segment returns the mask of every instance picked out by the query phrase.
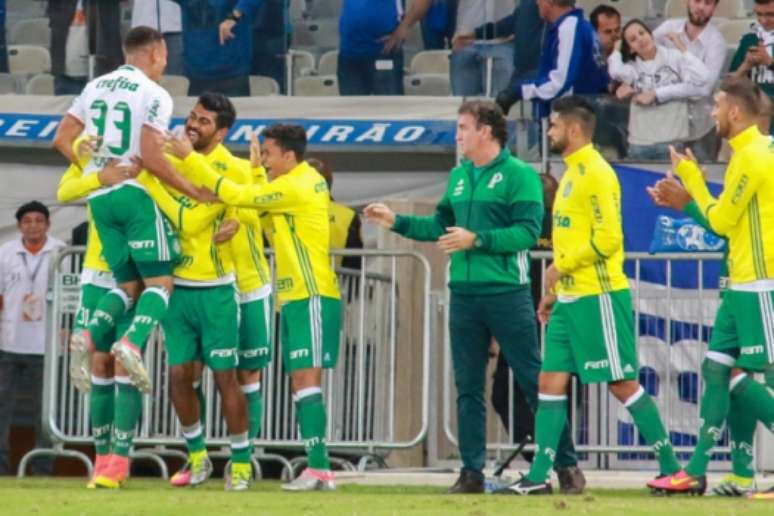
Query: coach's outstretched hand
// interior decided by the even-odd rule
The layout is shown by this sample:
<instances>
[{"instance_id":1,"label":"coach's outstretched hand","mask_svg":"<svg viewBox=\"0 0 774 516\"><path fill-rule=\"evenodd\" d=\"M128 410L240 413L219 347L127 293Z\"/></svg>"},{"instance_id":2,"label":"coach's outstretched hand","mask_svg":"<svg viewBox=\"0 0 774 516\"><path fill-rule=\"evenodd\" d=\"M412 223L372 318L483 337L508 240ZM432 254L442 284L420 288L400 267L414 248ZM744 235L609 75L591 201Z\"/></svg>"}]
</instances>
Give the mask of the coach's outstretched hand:
<instances>
[{"instance_id":1,"label":"coach's outstretched hand","mask_svg":"<svg viewBox=\"0 0 774 516\"><path fill-rule=\"evenodd\" d=\"M383 204L379 203L374 203L365 207L363 212L366 218L367 222L380 226L386 229L391 229L395 223L396 215L390 208Z\"/></svg>"}]
</instances>

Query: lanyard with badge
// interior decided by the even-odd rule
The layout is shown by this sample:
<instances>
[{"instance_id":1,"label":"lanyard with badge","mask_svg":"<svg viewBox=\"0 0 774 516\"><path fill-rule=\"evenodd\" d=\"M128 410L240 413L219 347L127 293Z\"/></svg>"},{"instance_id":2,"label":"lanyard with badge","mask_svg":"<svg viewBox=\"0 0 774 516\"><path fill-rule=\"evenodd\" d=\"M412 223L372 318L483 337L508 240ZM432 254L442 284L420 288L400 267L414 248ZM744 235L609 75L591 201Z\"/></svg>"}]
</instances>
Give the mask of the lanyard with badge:
<instances>
[{"instance_id":1,"label":"lanyard with badge","mask_svg":"<svg viewBox=\"0 0 774 516\"><path fill-rule=\"evenodd\" d=\"M29 284L29 291L24 296L22 300L22 321L41 321L43 314L43 300L34 293L35 281L45 260L42 254L33 271L30 271L25 251L20 253L22 259Z\"/></svg>"}]
</instances>

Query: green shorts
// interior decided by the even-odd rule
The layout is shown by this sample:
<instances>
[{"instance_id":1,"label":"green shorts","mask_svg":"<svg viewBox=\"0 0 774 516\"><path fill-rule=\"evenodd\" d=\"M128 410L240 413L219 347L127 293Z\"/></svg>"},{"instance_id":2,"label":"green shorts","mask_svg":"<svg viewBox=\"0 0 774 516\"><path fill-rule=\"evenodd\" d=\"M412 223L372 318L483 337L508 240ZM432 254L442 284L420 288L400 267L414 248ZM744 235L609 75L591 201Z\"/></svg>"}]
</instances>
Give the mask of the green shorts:
<instances>
[{"instance_id":1,"label":"green shorts","mask_svg":"<svg viewBox=\"0 0 774 516\"><path fill-rule=\"evenodd\" d=\"M760 371L774 362L774 292L752 292L733 290L726 290L717 313L709 346L710 351L722 352L736 359L736 366L747 370Z\"/></svg>"},{"instance_id":2,"label":"green shorts","mask_svg":"<svg viewBox=\"0 0 774 516\"><path fill-rule=\"evenodd\" d=\"M238 343L238 309L235 289L233 285L228 285L209 287L191 287L176 285L170 298L169 308L161 324L165 335L165 346L170 366L180 365L191 361L200 360L213 370L223 370L236 368L238 361L237 349Z\"/></svg>"},{"instance_id":3,"label":"green shorts","mask_svg":"<svg viewBox=\"0 0 774 516\"><path fill-rule=\"evenodd\" d=\"M263 299L258 299L239 304L240 319L239 332L239 343L238 354L239 358L238 369L247 370L257 370L262 369L271 362L272 357L271 336L271 323L273 315L271 294Z\"/></svg>"},{"instance_id":4,"label":"green shorts","mask_svg":"<svg viewBox=\"0 0 774 516\"><path fill-rule=\"evenodd\" d=\"M565 372L578 374L583 384L638 379L638 369L630 291L626 289L597 295L583 296L572 302L558 302L554 305L547 328L542 369L547 372Z\"/></svg>"},{"instance_id":5,"label":"green shorts","mask_svg":"<svg viewBox=\"0 0 774 516\"><path fill-rule=\"evenodd\" d=\"M342 312L340 300L328 297L314 296L305 299L288 302L281 309L281 343L285 370L289 372L309 368L335 368L338 359Z\"/></svg>"},{"instance_id":6,"label":"green shorts","mask_svg":"<svg viewBox=\"0 0 774 516\"><path fill-rule=\"evenodd\" d=\"M103 246L103 255L118 283L124 283L142 278L171 275L175 263L180 255L180 246L177 237L167 219L163 216L154 202L143 189L127 185L90 199L89 205L97 231Z\"/></svg>"}]
</instances>

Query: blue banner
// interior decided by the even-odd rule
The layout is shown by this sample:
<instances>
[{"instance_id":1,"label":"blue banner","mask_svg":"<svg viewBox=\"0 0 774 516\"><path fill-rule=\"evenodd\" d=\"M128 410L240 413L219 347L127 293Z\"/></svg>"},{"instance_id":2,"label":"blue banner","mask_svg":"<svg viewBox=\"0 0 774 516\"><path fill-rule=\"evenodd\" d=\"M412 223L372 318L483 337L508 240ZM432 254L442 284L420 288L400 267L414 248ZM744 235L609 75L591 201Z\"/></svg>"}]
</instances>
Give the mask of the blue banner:
<instances>
[{"instance_id":1,"label":"blue banner","mask_svg":"<svg viewBox=\"0 0 774 516\"><path fill-rule=\"evenodd\" d=\"M289 119L280 122L302 125L306 130L310 145L353 146L431 146L454 147L456 123L452 120L333 120ZM55 115L0 113L0 141L35 142L51 142L62 116ZM259 133L265 128L280 121L276 119L238 119L227 136L226 142L232 144L248 144L251 133ZM174 118L171 125L173 130L184 125L184 118Z\"/></svg>"}]
</instances>

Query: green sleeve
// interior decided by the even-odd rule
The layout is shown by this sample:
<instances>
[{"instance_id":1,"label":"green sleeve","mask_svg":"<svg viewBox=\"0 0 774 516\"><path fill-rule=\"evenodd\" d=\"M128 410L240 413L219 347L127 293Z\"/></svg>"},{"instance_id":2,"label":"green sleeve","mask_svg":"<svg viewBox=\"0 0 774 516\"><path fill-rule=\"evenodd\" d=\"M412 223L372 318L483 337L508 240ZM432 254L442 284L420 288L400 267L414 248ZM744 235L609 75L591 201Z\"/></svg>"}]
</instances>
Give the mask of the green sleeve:
<instances>
[{"instance_id":1,"label":"green sleeve","mask_svg":"<svg viewBox=\"0 0 774 516\"><path fill-rule=\"evenodd\" d=\"M749 48L754 45L757 38L754 34L750 33L743 36L735 53L732 59L729 72L732 72L738 69L743 62Z\"/></svg>"},{"instance_id":2,"label":"green sleeve","mask_svg":"<svg viewBox=\"0 0 774 516\"><path fill-rule=\"evenodd\" d=\"M446 193L436 207L435 214L428 216L397 215L391 230L407 238L420 241L435 241L446 232L446 228L455 224L455 219L452 207Z\"/></svg>"},{"instance_id":3,"label":"green sleeve","mask_svg":"<svg viewBox=\"0 0 774 516\"><path fill-rule=\"evenodd\" d=\"M696 222L700 225L707 230L712 231L708 221L704 216L699 207L694 200L690 200L686 205L683 210L685 214L689 216Z\"/></svg>"}]
</instances>

